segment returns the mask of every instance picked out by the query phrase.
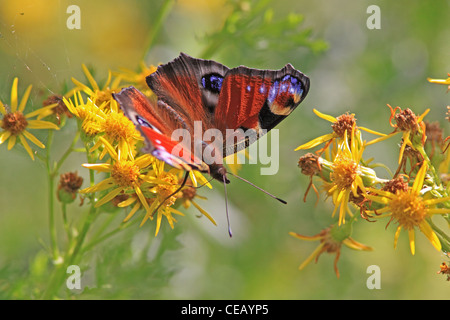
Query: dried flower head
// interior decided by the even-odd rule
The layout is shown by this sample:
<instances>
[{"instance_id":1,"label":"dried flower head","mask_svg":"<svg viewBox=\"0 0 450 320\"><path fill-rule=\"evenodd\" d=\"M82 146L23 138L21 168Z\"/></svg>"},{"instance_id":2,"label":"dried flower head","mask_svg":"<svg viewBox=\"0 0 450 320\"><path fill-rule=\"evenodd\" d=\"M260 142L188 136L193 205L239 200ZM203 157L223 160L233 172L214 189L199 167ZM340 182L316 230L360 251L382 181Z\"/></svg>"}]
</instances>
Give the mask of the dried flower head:
<instances>
[{"instance_id":1,"label":"dried flower head","mask_svg":"<svg viewBox=\"0 0 450 320\"><path fill-rule=\"evenodd\" d=\"M372 248L356 241L350 237L351 227L347 225L343 227L332 226L321 231L317 234L313 236L306 236L293 232L289 232L290 235L301 240L312 241L318 241L320 242L318 246L308 258L299 266L299 270L303 270L313 259L317 263L320 256L324 252L336 255L334 262L334 269L337 277L339 278L340 274L337 265L340 256L342 244L352 249L360 251L369 251L373 250Z\"/></svg>"},{"instance_id":2,"label":"dried flower head","mask_svg":"<svg viewBox=\"0 0 450 320\"><path fill-rule=\"evenodd\" d=\"M68 172L60 175L60 180L57 191L57 196L60 201L66 203L70 203L74 201L79 190L83 182L83 177L78 176L77 172Z\"/></svg>"}]
</instances>

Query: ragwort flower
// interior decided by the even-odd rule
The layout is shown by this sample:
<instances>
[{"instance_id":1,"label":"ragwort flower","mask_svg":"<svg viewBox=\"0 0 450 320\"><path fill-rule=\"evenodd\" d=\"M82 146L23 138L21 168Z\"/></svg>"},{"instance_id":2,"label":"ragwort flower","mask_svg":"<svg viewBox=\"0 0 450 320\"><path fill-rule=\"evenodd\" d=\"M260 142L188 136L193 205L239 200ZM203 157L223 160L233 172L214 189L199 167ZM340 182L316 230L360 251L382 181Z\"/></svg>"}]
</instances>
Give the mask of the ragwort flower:
<instances>
[{"instance_id":1,"label":"ragwort flower","mask_svg":"<svg viewBox=\"0 0 450 320\"><path fill-rule=\"evenodd\" d=\"M146 77L156 71L157 67L153 65L147 65L143 60L140 64L140 71L136 72L132 70L123 68L118 72L114 72L113 74L120 78L126 83L134 86L138 89L148 97L152 96L152 91L148 86L146 81Z\"/></svg>"},{"instance_id":2,"label":"ragwort flower","mask_svg":"<svg viewBox=\"0 0 450 320\"><path fill-rule=\"evenodd\" d=\"M95 105L89 98L85 104L82 97L79 92L74 98L75 103L70 100L64 99L64 101L70 111L82 121L81 126L83 130L88 136L92 137L96 135L100 135L122 154L128 154L131 158L134 154L135 145L138 140L142 140L141 136L134 125L118 108L115 100L110 102L111 107L109 112L104 111L104 107ZM102 140L97 140L93 147L88 151L92 152L103 145ZM108 150L104 148L99 158L102 159Z\"/></svg>"},{"instance_id":3,"label":"ragwort flower","mask_svg":"<svg viewBox=\"0 0 450 320\"><path fill-rule=\"evenodd\" d=\"M371 185L379 182L375 173L372 169L360 165L364 147L358 148L354 136L354 131L353 129L350 141L350 146L346 137L347 133L344 134L345 138L340 144L339 148L331 166L332 171L330 175L330 182L325 184L328 194L332 195L332 199L335 206L332 216L334 216L339 208L339 214L338 225L345 223L345 217L347 213L351 216L353 215L348 206L351 194L356 198L365 193L365 184Z\"/></svg>"},{"instance_id":4,"label":"ragwort flower","mask_svg":"<svg viewBox=\"0 0 450 320\"><path fill-rule=\"evenodd\" d=\"M383 208L373 211L374 217L378 219L386 217L390 217L389 224L392 220L398 224L394 239L394 247L396 247L401 230L405 229L408 233L411 253L415 255L415 229L418 228L428 239L435 248L440 251L442 247L439 239L427 220L436 214L445 214L450 213L450 208L436 208L437 205L446 201L450 200L450 197L430 198L427 193L421 194L428 189L423 187L424 181L426 176L428 167L426 162L424 162L416 176L412 187L406 187L402 183L395 192L391 187L388 191L369 188L370 193L365 195L366 198L376 203L384 205Z\"/></svg>"},{"instance_id":5,"label":"ragwort flower","mask_svg":"<svg viewBox=\"0 0 450 320\"><path fill-rule=\"evenodd\" d=\"M42 113L46 113L49 108L45 107L34 111L25 115L23 113L31 91L32 85L28 86L19 104L18 95L17 91L18 87L18 78L16 77L13 81L11 92L11 103L9 107L0 100L0 113L4 116L0 121L0 127L2 130L0 133L0 144L1 144L8 140L7 149L11 150L14 146L18 138L25 149L33 161L34 159L34 155L32 150L26 139L32 142L37 146L41 148L45 148L45 145L38 140L35 136L25 129L52 129L59 130L58 126L51 122L39 120L31 120L31 117L38 116Z\"/></svg>"},{"instance_id":6,"label":"ragwort flower","mask_svg":"<svg viewBox=\"0 0 450 320\"><path fill-rule=\"evenodd\" d=\"M356 241L350 237L351 231L351 223L343 227L332 226L323 230L314 236L306 236L293 232L288 233L292 236L301 240L312 241L320 241L320 243L310 256L299 266L299 270L303 270L311 261L317 262L321 254L325 252L336 255L334 262L334 269L337 277L339 278L340 274L337 265L340 255L342 244L352 249L360 251L372 251L372 248Z\"/></svg>"},{"instance_id":7,"label":"ragwort flower","mask_svg":"<svg viewBox=\"0 0 450 320\"><path fill-rule=\"evenodd\" d=\"M110 173L109 177L93 186L80 190L80 193L90 193L104 191L113 188L115 188L110 191L101 199L96 202L95 207L98 207L112 200L121 193L135 193L144 207L148 212L150 209L148 203L142 191L142 184L146 182L146 175L141 170L149 166L154 160L152 156L148 154L143 155L135 159L129 158L126 156L121 158L108 141L107 141L101 137L100 138L107 149L112 159L111 163L93 164L83 164L83 167L101 172Z\"/></svg>"},{"instance_id":8,"label":"ragwort flower","mask_svg":"<svg viewBox=\"0 0 450 320\"><path fill-rule=\"evenodd\" d=\"M74 78L72 78L73 83L77 86L74 91L80 90L87 94L93 102L96 105L104 107L105 109L111 106L111 101L114 101L112 94L118 92L120 89L120 85L121 77L116 77L112 82L112 74L110 70L108 73L108 77L106 82L102 88L100 88L97 82L84 64L82 64L83 71L91 87L82 83Z\"/></svg>"},{"instance_id":9,"label":"ragwort flower","mask_svg":"<svg viewBox=\"0 0 450 320\"><path fill-rule=\"evenodd\" d=\"M324 114L320 112L315 109L312 110L317 116L332 123L333 132L328 134L323 135L312 140L296 148L294 151L301 150L310 149L315 147L323 143L325 143L324 147L317 152L321 153L326 150L329 146L334 144L332 149L335 150L338 143L343 140L346 133L348 138L355 126L355 130L353 136L357 138L359 144L362 144L362 141L359 129L381 136L385 136L385 135L364 127L356 126L356 119L353 114L347 113L337 117L337 118L330 115Z\"/></svg>"}]
</instances>

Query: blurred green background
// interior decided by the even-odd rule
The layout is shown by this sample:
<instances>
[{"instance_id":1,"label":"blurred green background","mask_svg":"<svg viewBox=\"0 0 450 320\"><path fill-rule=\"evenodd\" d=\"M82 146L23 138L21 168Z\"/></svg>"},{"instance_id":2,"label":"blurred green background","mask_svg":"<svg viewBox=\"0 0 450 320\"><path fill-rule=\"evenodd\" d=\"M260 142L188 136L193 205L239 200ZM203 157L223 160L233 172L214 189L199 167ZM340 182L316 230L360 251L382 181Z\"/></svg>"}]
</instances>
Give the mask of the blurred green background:
<instances>
[{"instance_id":1,"label":"blurred green background","mask_svg":"<svg viewBox=\"0 0 450 320\"><path fill-rule=\"evenodd\" d=\"M66 8L73 3L65 0L33 1L0 1L0 100L8 103L13 78L19 76L19 95L29 83L34 87L27 109L39 108L46 97L72 85L69 78L84 79L81 67L82 62L94 69L97 81L105 81L108 70L136 69L141 61L156 65L171 60L182 51L194 57L211 58L231 67L242 65L264 69L279 69L289 62L311 78L310 94L297 110L278 126L280 139L280 168L277 176L260 176L258 165L244 165L239 174L287 201L286 206L233 178L228 190L233 238L228 238L222 186L214 182L214 190L204 189L199 192L209 200L197 202L218 220L217 228L205 219L197 219L195 208L188 209L186 217L180 217L173 231L165 223L158 237L154 238L154 224L132 227L97 247L83 262L82 292L75 292L75 298L126 299L449 299L449 283L437 272L445 256L435 250L422 234L417 234L417 254L411 257L406 233L401 234L397 250L393 249L394 225L386 226L386 220L377 223L357 222L352 238L374 248L374 252L357 252L343 247L338 265L341 276L338 280L333 270L334 255L323 254L316 265L310 264L301 272L297 267L316 247L317 243L302 242L288 235L289 230L311 236L332 223L330 202L315 204L316 196L311 192L305 204L302 199L309 181L297 167L298 157L304 153L292 151L299 145L330 130L329 123L315 116L312 108L336 116L349 111L356 114L358 124L385 133L391 132L387 103L404 108L410 107L417 115L431 107L427 120L440 122L447 131L448 123L444 118L449 99L445 87L427 83L426 77L446 78L450 68L450 1L287 1L208 1L204 0L154 1L76 1L81 10L81 30L68 30ZM0 297L11 298L5 292L12 289L16 298L30 298L45 285L47 274L43 248L48 244L47 184L44 166L38 161L32 162L21 146L7 152L6 145L0 145ZM395 171L398 154L397 141L389 141L368 149L364 156L385 164ZM57 159L72 141L75 126L69 124L55 135L54 154ZM368 5L377 4L381 10L381 30L369 30L366 25ZM368 290L366 268L377 264L381 269L381 290ZM82 156L72 156L62 169L87 177L87 170L80 166L87 160ZM81 215L84 209L74 204L68 209L71 216ZM46 134L36 133L45 143ZM293 18L303 15L302 22Z\"/></svg>"}]
</instances>

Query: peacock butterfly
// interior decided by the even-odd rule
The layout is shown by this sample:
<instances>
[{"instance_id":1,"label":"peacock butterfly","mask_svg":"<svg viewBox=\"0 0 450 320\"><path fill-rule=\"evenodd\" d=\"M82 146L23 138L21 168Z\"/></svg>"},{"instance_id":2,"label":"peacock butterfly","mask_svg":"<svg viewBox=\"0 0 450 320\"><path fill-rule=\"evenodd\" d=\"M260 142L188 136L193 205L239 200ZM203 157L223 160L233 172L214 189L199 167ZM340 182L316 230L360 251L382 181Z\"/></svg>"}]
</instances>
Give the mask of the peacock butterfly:
<instances>
[{"instance_id":1,"label":"peacock butterfly","mask_svg":"<svg viewBox=\"0 0 450 320\"><path fill-rule=\"evenodd\" d=\"M155 72L146 77L146 82L157 98L151 101L135 87L128 87L113 95L125 114L135 125L145 139L146 144L142 151L151 154L172 166L187 171L196 170L209 173L213 178L223 182L224 186L228 183L227 172L223 164L223 158L245 148L273 128L293 111L307 95L309 88L309 78L289 64L279 70L260 70L241 66L231 69L217 62L210 60L196 59L183 53L167 64L160 65ZM181 143L172 138L177 130L184 133ZM229 236L231 232L228 214L227 201L226 206ZM265 193L282 202L286 202L257 187ZM186 174L182 185L174 194L183 187L189 174ZM212 131L219 135L206 135ZM252 185L256 186L242 178L234 175Z\"/></svg>"},{"instance_id":2,"label":"peacock butterfly","mask_svg":"<svg viewBox=\"0 0 450 320\"><path fill-rule=\"evenodd\" d=\"M289 64L279 70L260 70L241 66L231 69L217 62L210 60L197 59L182 53L171 62L159 66L156 71L146 78L146 82L157 98L155 102L150 100L134 87L128 87L115 94L114 98L120 105L125 114L136 126L147 142L143 151L149 153L175 167L189 171L193 169L208 173L217 180L228 183L227 172L222 163L222 158L245 148L275 126L292 112L307 95L309 88L309 78ZM196 124L200 125L202 130L215 129L222 133L224 137L229 137L228 131L233 131L232 139L224 139L224 141L204 141L203 136L197 137L194 134ZM180 151L178 142L171 139L173 132L181 128L191 136ZM209 154L214 154L206 161L204 156L206 148L210 148ZM194 151L200 148L200 153Z\"/></svg>"}]
</instances>

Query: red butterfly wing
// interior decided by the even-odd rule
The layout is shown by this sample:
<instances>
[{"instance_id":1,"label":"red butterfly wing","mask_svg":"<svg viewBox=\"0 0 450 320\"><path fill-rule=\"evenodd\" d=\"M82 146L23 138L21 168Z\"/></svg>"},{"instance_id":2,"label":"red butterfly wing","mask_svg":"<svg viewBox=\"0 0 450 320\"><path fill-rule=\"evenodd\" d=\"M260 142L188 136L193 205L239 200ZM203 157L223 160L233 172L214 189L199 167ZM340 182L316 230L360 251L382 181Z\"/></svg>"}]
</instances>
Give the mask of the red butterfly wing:
<instances>
[{"instance_id":1,"label":"red butterfly wing","mask_svg":"<svg viewBox=\"0 0 450 320\"><path fill-rule=\"evenodd\" d=\"M217 103L220 89L221 81L229 69L221 64L211 60L195 59L181 52L180 56L168 63L158 67L157 71L147 77L146 81L149 86L156 95L159 101L162 101L173 108L176 113L185 121L185 127L193 132L194 126L194 121L202 121L203 131L214 127L214 113Z\"/></svg>"},{"instance_id":2,"label":"red butterfly wing","mask_svg":"<svg viewBox=\"0 0 450 320\"><path fill-rule=\"evenodd\" d=\"M232 69L227 73L223 81L215 114L215 125L224 132L228 129L242 129L241 133L224 147L225 156L243 149L262 135L273 128L293 111L305 97L309 90L309 78L289 64L279 70L261 70L253 69L242 66Z\"/></svg>"},{"instance_id":3,"label":"red butterfly wing","mask_svg":"<svg viewBox=\"0 0 450 320\"><path fill-rule=\"evenodd\" d=\"M142 152L150 153L159 159L177 168L187 170L195 169L202 171L208 171L208 166L200 159L195 157L193 153L189 152L191 146L187 145L181 147L178 142L170 139L172 133L175 129L182 128L184 123L171 107L160 101L156 103L148 100L140 91L133 87L122 89L119 94L114 94L114 98L117 100L125 114L136 126L146 140L146 145ZM177 152L173 151L178 148Z\"/></svg>"},{"instance_id":4,"label":"red butterfly wing","mask_svg":"<svg viewBox=\"0 0 450 320\"><path fill-rule=\"evenodd\" d=\"M217 148L208 141L194 141L203 138L194 136L194 123L199 120L202 125L202 133L209 129L220 129L225 140L227 136L227 129L238 130L239 134L230 143L224 142L223 157L244 148L275 126L294 110L305 97L309 89L309 78L289 64L277 71L252 69L242 66L232 69L211 60L195 59L181 52L179 57L168 63L158 67L157 71L147 77L147 83L157 97L157 102L151 102L135 88L124 89L121 93L114 95L127 116L131 119L147 139L147 150L159 158L176 167L188 170L192 168L203 171L210 169L203 161L188 151L175 157L172 152L177 144L169 139L174 131L180 128L187 129L191 136L191 145L185 145L187 150L195 150L195 144ZM251 134L256 138L250 139Z\"/></svg>"}]
</instances>

